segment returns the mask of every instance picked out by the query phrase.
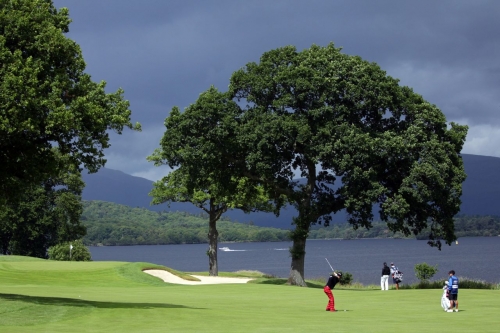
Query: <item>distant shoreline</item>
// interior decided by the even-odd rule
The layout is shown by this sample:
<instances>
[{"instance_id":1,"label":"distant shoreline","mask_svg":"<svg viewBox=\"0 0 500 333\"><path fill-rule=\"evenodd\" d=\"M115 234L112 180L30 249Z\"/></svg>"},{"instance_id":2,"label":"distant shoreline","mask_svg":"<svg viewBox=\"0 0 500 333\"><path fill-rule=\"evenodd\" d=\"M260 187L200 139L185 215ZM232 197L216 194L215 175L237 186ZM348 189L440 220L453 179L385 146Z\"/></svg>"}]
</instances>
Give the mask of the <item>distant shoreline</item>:
<instances>
[{"instance_id":1,"label":"distant shoreline","mask_svg":"<svg viewBox=\"0 0 500 333\"><path fill-rule=\"evenodd\" d=\"M428 239L407 238L403 238L395 237L397 238L385 237L376 237L372 238L355 238L349 239L337 238L311 239L307 239L307 242L312 241L326 241L330 240L343 241L350 241L373 240L386 240L393 239L391 240L423 241L427 241ZM95 244L85 246L92 247L103 247L126 246L141 246L176 245L199 245L204 244L208 245L208 242L200 242L196 243L181 243L159 244L131 244L123 245L125 244L111 245ZM217 245L224 244L254 243L275 243L292 242L291 240L287 240L283 241L280 240L276 241L252 241L247 240L243 241L222 241L217 243ZM466 236L458 238L457 241L461 238L465 238L488 237L486 238L495 237L500 237L500 235L495 236ZM456 245L455 242L451 242L452 245ZM444 241L442 245L445 245Z\"/></svg>"}]
</instances>

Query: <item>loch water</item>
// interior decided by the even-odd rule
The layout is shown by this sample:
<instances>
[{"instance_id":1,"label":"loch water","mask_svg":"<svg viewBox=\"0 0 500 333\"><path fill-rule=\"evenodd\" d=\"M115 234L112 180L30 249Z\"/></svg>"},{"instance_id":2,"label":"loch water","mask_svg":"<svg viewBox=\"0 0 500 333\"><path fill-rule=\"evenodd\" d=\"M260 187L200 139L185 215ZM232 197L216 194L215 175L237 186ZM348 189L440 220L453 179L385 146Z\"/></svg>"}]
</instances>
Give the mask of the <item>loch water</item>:
<instances>
[{"instance_id":1,"label":"loch water","mask_svg":"<svg viewBox=\"0 0 500 333\"><path fill-rule=\"evenodd\" d=\"M458 244L454 243L450 246L443 243L441 251L428 245L426 241L402 239L317 240L308 240L306 245L305 278L327 277L330 271L326 258L335 269L350 272L355 280L364 284L379 284L383 262L394 263L404 274L404 283L413 283L418 281L414 272L414 265L424 262L438 267L438 272L433 279L447 278L448 270L455 270L459 278L464 277L496 283L500 283L500 237L467 237L458 239ZM167 266L180 271L191 272L208 271L208 259L206 253L209 244L184 244L178 245L113 246L99 247L89 247L93 261L111 261L148 262ZM279 277L288 277L291 260L288 250L292 242L252 242L250 243L219 243L218 248L228 247L226 251L218 250L219 271L256 270Z\"/></svg>"}]
</instances>

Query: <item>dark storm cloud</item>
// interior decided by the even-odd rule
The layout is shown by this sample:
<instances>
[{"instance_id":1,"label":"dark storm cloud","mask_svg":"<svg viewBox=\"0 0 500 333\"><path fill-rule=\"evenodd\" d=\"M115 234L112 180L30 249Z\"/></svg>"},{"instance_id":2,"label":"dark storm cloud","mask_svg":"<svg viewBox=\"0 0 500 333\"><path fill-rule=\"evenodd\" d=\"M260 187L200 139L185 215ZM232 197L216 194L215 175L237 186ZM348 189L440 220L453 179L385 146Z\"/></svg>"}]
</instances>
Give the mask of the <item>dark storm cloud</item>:
<instances>
[{"instance_id":1,"label":"dark storm cloud","mask_svg":"<svg viewBox=\"0 0 500 333\"><path fill-rule=\"evenodd\" d=\"M216 1L139 1L107 0L67 1L57 0L56 7L69 7L72 20L69 37L81 45L87 67L94 80L106 80L111 92L122 86L133 111L133 119L143 124L143 133L113 137L113 146L108 154L109 167L117 165L119 160L134 159L123 171L134 173L151 173L152 166L145 161L145 157L157 146L163 130L161 125L173 105L183 108L195 101L200 93L213 84L221 90L226 90L231 73L251 61L257 61L263 52L287 45L294 45L300 50L315 44L324 46L330 42L342 47L345 53L360 56L369 61L377 62L390 75L397 78L443 110L448 120L471 125L471 130L467 140L478 144L466 146L470 153L500 156L500 151L489 150L493 146L493 138L500 139L500 100L498 92L500 83L500 36L500 1L371 1L292 1L278 0L240 1L236 0Z\"/></svg>"}]
</instances>

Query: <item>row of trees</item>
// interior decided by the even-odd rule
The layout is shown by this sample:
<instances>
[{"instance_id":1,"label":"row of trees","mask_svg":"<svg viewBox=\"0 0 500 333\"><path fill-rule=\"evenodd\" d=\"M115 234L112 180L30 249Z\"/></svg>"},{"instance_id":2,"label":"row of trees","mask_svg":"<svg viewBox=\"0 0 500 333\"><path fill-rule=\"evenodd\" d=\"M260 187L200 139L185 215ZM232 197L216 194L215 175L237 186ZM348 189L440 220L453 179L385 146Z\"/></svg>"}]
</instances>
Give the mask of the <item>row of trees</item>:
<instances>
[{"instance_id":1,"label":"row of trees","mask_svg":"<svg viewBox=\"0 0 500 333\"><path fill-rule=\"evenodd\" d=\"M84 208L81 220L87 229L87 234L83 239L86 245L131 245L164 244L207 243L207 224L208 216L193 215L183 212L155 212L142 208L133 208L112 203L95 201L84 201ZM229 242L258 241L283 241L288 240L288 231L274 228L262 228L248 224L232 222L224 218L219 223L219 230L218 240Z\"/></svg>"},{"instance_id":2,"label":"row of trees","mask_svg":"<svg viewBox=\"0 0 500 333\"><path fill-rule=\"evenodd\" d=\"M500 236L500 217L496 216L464 216L462 215L455 218L455 232L457 237L480 236Z\"/></svg>"},{"instance_id":3,"label":"row of trees","mask_svg":"<svg viewBox=\"0 0 500 333\"><path fill-rule=\"evenodd\" d=\"M84 243L88 245L138 245L163 244L207 243L208 215L204 214L193 215L185 212L155 212L142 208L134 208L107 202L93 201L83 201L82 223L87 229L87 234L84 238ZM289 241L289 230L270 228L258 227L250 223L243 223L233 222L226 218L222 218L218 223L218 242L250 242ZM313 226L309 233L308 239L344 239L381 238L416 238L412 235L407 237L400 232L392 233L384 222L374 222L371 229L361 228L354 230L349 223L332 224L328 227L320 226ZM455 232L459 237L478 236L495 236L500 235L500 217L492 216L459 216L455 218ZM428 238L422 233L423 240Z\"/></svg>"},{"instance_id":4,"label":"row of trees","mask_svg":"<svg viewBox=\"0 0 500 333\"><path fill-rule=\"evenodd\" d=\"M50 0L13 0L0 2L0 245L2 254L20 254L46 258L48 247L61 242L81 238L85 233L85 228L80 224L79 217L82 209L80 195L84 185L80 176L83 167L93 173L106 164L103 151L110 146L109 130L120 134L125 127L140 131L140 124L131 124L128 100L124 100L122 89L110 94L105 92L105 82L95 83L85 71L85 63L79 46L65 35L69 30L70 20L67 9L57 10Z\"/></svg>"},{"instance_id":5,"label":"row of trees","mask_svg":"<svg viewBox=\"0 0 500 333\"><path fill-rule=\"evenodd\" d=\"M461 186L465 176L460 152L466 137L467 127L447 122L440 110L384 72L378 65L343 53L332 44L325 47L315 46L298 52L292 45L263 53L259 63L249 63L231 76L228 92L220 92L212 86L182 112L175 106L165 121L166 130L158 148L149 158L156 165L167 165L176 170L156 183L152 194L154 203L191 201L209 214L209 266L211 275L217 275L217 235L216 222L225 210L232 208L272 210L277 214L285 204L292 204L299 214L293 219L290 277L288 283L305 287L304 275L305 249L311 226L318 224L329 225L333 214L345 208L349 216L348 221L354 229L372 227L374 203L378 206L380 220L386 222L391 232L402 232L405 236L418 234L429 227L429 244L441 247L441 239L449 244L455 239L453 219L460 207ZM298 182L297 177L303 178L306 182Z\"/></svg>"},{"instance_id":6,"label":"row of trees","mask_svg":"<svg viewBox=\"0 0 500 333\"><path fill-rule=\"evenodd\" d=\"M348 224L336 224L327 228L318 227L311 229L309 239L331 239L335 238L346 239L377 238L414 238L428 240L431 232L430 228L424 229L418 236L412 235L407 236L400 232L392 233L384 222L374 222L371 229L361 228L355 230ZM473 237L478 236L487 237L500 235L500 216L477 216L457 215L454 219L456 237Z\"/></svg>"},{"instance_id":7,"label":"row of trees","mask_svg":"<svg viewBox=\"0 0 500 333\"><path fill-rule=\"evenodd\" d=\"M84 243L88 245L141 245L190 244L207 243L207 219L200 220L194 217L189 224L168 223L162 226L145 228L146 227L132 223L124 223L118 220L102 220L97 223L90 221L84 224L87 226L87 234L83 239ZM288 235L288 231L279 229L267 228L261 228L244 224L236 224L231 222L221 221L218 227L219 235L218 241L225 242L256 242L285 241L289 240Z\"/></svg>"}]
</instances>

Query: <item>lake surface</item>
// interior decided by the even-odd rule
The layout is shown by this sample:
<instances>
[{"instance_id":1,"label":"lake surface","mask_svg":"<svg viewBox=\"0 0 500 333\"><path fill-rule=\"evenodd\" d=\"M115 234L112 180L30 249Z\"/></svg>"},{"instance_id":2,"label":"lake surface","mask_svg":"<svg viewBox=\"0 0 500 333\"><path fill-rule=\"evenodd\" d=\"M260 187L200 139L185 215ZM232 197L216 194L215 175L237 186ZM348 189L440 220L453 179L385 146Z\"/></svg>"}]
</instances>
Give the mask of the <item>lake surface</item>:
<instances>
[{"instance_id":1,"label":"lake surface","mask_svg":"<svg viewBox=\"0 0 500 333\"><path fill-rule=\"evenodd\" d=\"M413 283L418 281L414 273L414 265L425 262L430 265L438 265L438 272L433 279L448 278L448 270L455 270L459 278L464 277L499 283L500 279L500 237L468 237L459 239L457 244L443 245L441 251L427 245L426 241L395 239L326 240L308 240L306 247L305 278L327 277L330 272L326 257L334 269L352 273L354 280L366 284L379 284L383 262L393 262L404 274L404 283ZM208 271L208 258L206 254L209 244L187 244L181 245L115 246L89 248L94 261L111 261L148 262L167 266L180 271L191 272ZM255 243L219 243L219 248L228 247L230 251L218 251L219 271L255 270L281 277L288 277L291 260L288 250L292 242L257 242Z\"/></svg>"}]
</instances>

